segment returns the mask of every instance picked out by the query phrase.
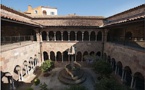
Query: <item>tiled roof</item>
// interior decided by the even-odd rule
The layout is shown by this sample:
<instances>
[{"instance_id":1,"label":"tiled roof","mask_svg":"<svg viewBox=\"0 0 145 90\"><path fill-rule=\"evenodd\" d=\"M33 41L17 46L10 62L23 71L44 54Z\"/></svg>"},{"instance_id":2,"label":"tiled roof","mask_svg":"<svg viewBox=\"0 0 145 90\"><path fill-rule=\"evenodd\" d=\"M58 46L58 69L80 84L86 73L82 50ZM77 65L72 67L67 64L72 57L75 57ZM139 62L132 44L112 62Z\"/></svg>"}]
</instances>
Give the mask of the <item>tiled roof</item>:
<instances>
[{"instance_id":1,"label":"tiled roof","mask_svg":"<svg viewBox=\"0 0 145 90\"><path fill-rule=\"evenodd\" d=\"M141 20L145 19L145 4L143 4L139 6L133 8L120 13L114 15L106 18L104 20L104 26L108 26L113 25L120 24L128 22L132 22L133 21L143 19Z\"/></svg>"},{"instance_id":2,"label":"tiled roof","mask_svg":"<svg viewBox=\"0 0 145 90\"><path fill-rule=\"evenodd\" d=\"M1 5L0 13L1 12L0 14L1 18L7 19L20 22L29 24L38 25L40 25L31 20L31 17L28 16L22 13L12 9L3 5Z\"/></svg>"},{"instance_id":3,"label":"tiled roof","mask_svg":"<svg viewBox=\"0 0 145 90\"><path fill-rule=\"evenodd\" d=\"M132 21L140 19L145 19L145 13L144 15L136 16L137 17L128 18L120 20L119 20L112 22L107 23L103 26L108 26L112 25L119 24Z\"/></svg>"},{"instance_id":4,"label":"tiled roof","mask_svg":"<svg viewBox=\"0 0 145 90\"><path fill-rule=\"evenodd\" d=\"M33 20L38 23L43 23L44 26L99 26L103 24L103 19L104 19L103 17L93 16L33 16L32 20Z\"/></svg>"}]
</instances>

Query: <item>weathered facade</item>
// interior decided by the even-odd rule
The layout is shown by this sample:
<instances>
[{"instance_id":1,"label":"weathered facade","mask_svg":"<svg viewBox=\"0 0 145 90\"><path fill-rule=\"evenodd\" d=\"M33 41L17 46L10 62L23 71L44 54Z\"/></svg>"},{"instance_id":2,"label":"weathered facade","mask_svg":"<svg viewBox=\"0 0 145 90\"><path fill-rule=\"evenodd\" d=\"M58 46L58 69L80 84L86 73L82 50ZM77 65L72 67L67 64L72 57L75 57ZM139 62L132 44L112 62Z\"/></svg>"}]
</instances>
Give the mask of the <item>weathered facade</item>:
<instances>
[{"instance_id":1,"label":"weathered facade","mask_svg":"<svg viewBox=\"0 0 145 90\"><path fill-rule=\"evenodd\" d=\"M56 62L62 62L69 61L68 53L68 49L72 46L76 46L76 52L75 59L78 63L80 61L84 61L83 55L94 54L103 58L112 65L116 75L119 75L122 81L127 85L138 90L145 90L145 59L144 61L145 55L145 27L144 22L145 16L144 9L145 11L145 6L144 4L126 11L106 18L98 16L39 16L28 16L24 14L2 5L1 13L2 27L2 38L1 61L1 72L10 72L14 79L18 80L22 80L22 75L30 71L25 66L35 67L34 62L35 58L40 64L45 60L50 59ZM20 69L18 75L13 71L17 68ZM24 73L23 68L27 70Z\"/></svg>"}]
</instances>

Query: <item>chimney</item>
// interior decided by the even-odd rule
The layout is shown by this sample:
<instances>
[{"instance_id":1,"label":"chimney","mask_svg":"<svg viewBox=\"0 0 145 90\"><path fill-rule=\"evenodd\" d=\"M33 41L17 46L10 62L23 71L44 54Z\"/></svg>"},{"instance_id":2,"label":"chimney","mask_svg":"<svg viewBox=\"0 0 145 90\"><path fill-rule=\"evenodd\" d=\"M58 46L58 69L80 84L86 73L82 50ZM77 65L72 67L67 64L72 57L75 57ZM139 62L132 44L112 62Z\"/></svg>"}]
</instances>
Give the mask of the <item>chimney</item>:
<instances>
[{"instance_id":1,"label":"chimney","mask_svg":"<svg viewBox=\"0 0 145 90\"><path fill-rule=\"evenodd\" d=\"M28 12L32 10L32 9L31 5L28 5Z\"/></svg>"}]
</instances>

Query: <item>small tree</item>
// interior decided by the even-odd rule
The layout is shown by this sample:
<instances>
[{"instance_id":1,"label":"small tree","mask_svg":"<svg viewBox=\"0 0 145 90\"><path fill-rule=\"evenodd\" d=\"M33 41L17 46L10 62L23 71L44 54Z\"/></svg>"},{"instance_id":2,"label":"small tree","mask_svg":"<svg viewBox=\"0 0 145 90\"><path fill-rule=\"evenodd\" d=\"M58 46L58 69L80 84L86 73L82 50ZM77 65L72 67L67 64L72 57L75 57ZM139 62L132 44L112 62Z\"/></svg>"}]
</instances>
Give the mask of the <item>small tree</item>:
<instances>
[{"instance_id":1,"label":"small tree","mask_svg":"<svg viewBox=\"0 0 145 90\"><path fill-rule=\"evenodd\" d=\"M101 76L102 77L106 76L106 77L110 76L110 75L112 72L112 68L110 64L102 60L98 60L100 61L95 62L94 66L93 66L95 71L99 73Z\"/></svg>"},{"instance_id":2,"label":"small tree","mask_svg":"<svg viewBox=\"0 0 145 90\"><path fill-rule=\"evenodd\" d=\"M48 70L49 71L54 67L54 63L50 60L46 60L46 62L45 60L41 66L41 67L42 72L43 70L44 76L49 76Z\"/></svg>"},{"instance_id":3,"label":"small tree","mask_svg":"<svg viewBox=\"0 0 145 90\"><path fill-rule=\"evenodd\" d=\"M105 77L101 79L99 83L97 83L95 87L96 87L97 90L130 90L130 89L124 86L119 83L113 78L111 77L112 78L107 78Z\"/></svg>"},{"instance_id":4,"label":"small tree","mask_svg":"<svg viewBox=\"0 0 145 90\"><path fill-rule=\"evenodd\" d=\"M41 82L40 86L40 90L48 90L46 83L44 81L43 85Z\"/></svg>"},{"instance_id":5,"label":"small tree","mask_svg":"<svg viewBox=\"0 0 145 90\"><path fill-rule=\"evenodd\" d=\"M47 71L51 70L51 69L54 65L54 63L50 60L46 60L46 62L45 60L41 66L41 68L43 72L47 72Z\"/></svg>"}]
</instances>

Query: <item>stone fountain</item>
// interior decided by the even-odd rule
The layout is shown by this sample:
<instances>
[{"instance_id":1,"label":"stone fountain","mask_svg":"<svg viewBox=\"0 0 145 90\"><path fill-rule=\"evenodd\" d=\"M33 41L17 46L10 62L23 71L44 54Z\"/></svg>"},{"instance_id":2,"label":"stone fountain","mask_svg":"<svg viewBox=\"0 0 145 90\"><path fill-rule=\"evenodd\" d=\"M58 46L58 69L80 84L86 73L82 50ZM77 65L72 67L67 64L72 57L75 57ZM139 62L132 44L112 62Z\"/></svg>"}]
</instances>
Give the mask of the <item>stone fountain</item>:
<instances>
[{"instance_id":1,"label":"stone fountain","mask_svg":"<svg viewBox=\"0 0 145 90\"><path fill-rule=\"evenodd\" d=\"M70 58L70 63L64 66L66 67L64 69L60 71L58 78L62 83L73 85L81 83L85 81L86 79L85 74L84 76L84 72L81 68L81 65L75 61L74 62L75 52L75 47L71 46L68 50L68 54Z\"/></svg>"}]
</instances>

